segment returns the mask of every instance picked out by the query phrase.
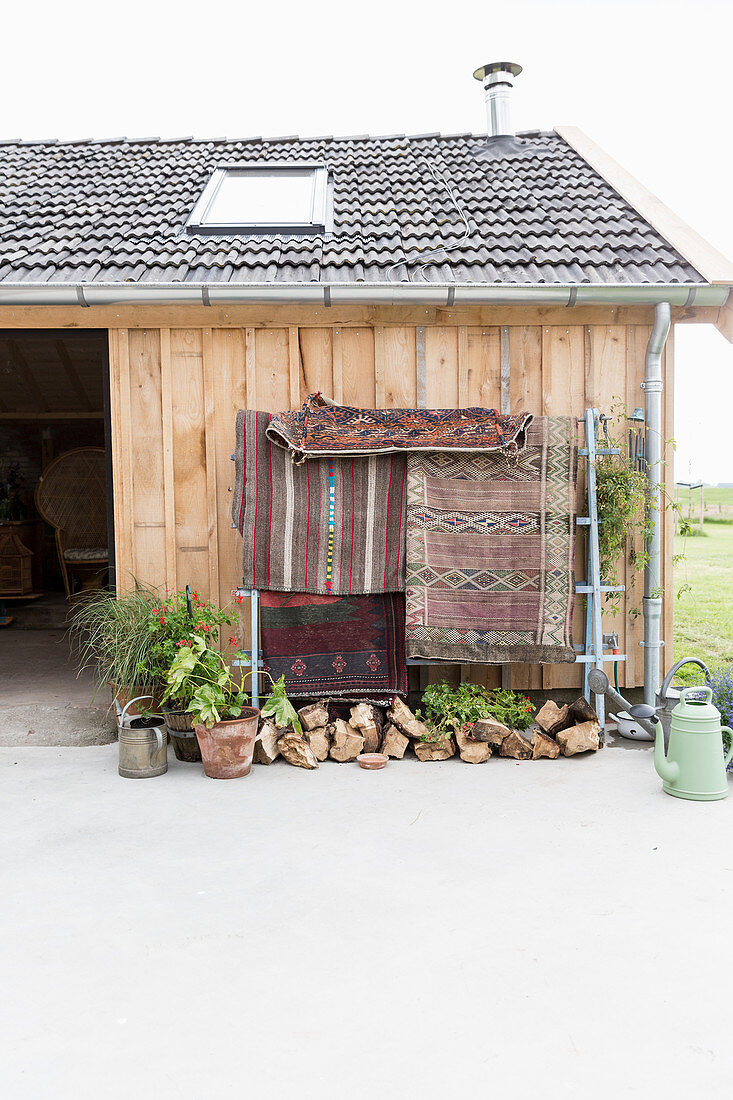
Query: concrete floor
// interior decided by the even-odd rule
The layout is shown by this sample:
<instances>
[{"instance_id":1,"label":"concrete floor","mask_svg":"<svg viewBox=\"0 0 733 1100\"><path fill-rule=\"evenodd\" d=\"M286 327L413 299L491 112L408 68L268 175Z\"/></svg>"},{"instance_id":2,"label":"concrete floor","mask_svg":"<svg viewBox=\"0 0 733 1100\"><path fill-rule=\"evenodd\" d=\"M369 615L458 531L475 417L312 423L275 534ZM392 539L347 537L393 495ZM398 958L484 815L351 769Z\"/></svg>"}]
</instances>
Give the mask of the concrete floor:
<instances>
[{"instance_id":1,"label":"concrete floor","mask_svg":"<svg viewBox=\"0 0 733 1100\"><path fill-rule=\"evenodd\" d=\"M104 744L116 739L114 719L109 712L109 692L100 692L95 700L95 682L89 672L78 675L70 650L68 635L64 629L23 629L14 625L0 630L0 745L77 746Z\"/></svg>"},{"instance_id":2,"label":"concrete floor","mask_svg":"<svg viewBox=\"0 0 733 1100\"><path fill-rule=\"evenodd\" d=\"M3 1039L2 1094L13 1100L219 1100L223 1098L484 1098L729 1097L731 1090L730 932L733 909L732 802L692 803L666 797L653 771L650 747L608 748L595 756L533 763L494 759L485 764L393 762L381 773L329 762L312 774L279 762L234 782L208 781L197 766L172 762L165 777L129 782L116 775L116 746L75 749L1 749L4 887L0 909L0 1033Z\"/></svg>"}]
</instances>

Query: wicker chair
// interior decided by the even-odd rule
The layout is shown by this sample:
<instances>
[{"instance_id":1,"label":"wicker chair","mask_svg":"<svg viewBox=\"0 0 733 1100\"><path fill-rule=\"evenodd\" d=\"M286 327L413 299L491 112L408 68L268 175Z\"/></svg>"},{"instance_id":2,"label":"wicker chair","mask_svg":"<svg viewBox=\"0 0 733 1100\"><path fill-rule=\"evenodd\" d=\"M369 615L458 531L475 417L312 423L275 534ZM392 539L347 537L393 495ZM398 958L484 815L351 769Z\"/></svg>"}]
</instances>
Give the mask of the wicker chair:
<instances>
[{"instance_id":1,"label":"wicker chair","mask_svg":"<svg viewBox=\"0 0 733 1100\"><path fill-rule=\"evenodd\" d=\"M43 519L55 528L58 557L67 595L71 600L72 592L69 573L76 575L81 584L82 591L99 588L108 566L105 451L101 448L87 447L69 451L57 457L44 471L37 485L35 496L36 508Z\"/></svg>"}]
</instances>

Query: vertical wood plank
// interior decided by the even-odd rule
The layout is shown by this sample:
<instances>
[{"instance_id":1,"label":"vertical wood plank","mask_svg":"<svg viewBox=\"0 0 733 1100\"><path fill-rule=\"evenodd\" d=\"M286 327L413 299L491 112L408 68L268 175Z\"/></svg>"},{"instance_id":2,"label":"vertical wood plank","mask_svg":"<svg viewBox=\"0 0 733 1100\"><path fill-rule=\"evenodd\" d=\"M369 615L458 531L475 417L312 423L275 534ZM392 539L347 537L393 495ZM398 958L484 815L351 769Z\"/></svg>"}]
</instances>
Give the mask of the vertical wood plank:
<instances>
[{"instance_id":1,"label":"vertical wood plank","mask_svg":"<svg viewBox=\"0 0 733 1100\"><path fill-rule=\"evenodd\" d=\"M501 401L501 345L500 328L495 326L468 327L467 334L467 403L469 407L499 408Z\"/></svg>"},{"instance_id":2,"label":"vertical wood plank","mask_svg":"<svg viewBox=\"0 0 733 1100\"><path fill-rule=\"evenodd\" d=\"M416 358L416 335L414 327L391 326L379 326L375 331L375 383L377 407L388 408L415 408L417 399Z\"/></svg>"},{"instance_id":3,"label":"vertical wood plank","mask_svg":"<svg viewBox=\"0 0 733 1100\"><path fill-rule=\"evenodd\" d=\"M257 409L274 413L291 408L290 338L288 328L269 328L255 330L256 381Z\"/></svg>"},{"instance_id":4,"label":"vertical wood plank","mask_svg":"<svg viewBox=\"0 0 733 1100\"><path fill-rule=\"evenodd\" d=\"M202 357L204 404L205 474L208 529L207 531L209 597L213 600L219 600L220 594L219 571L218 520L219 495L218 491L215 412L215 366L213 335L212 330L208 328L203 330L202 341ZM230 439L232 435L230 427Z\"/></svg>"},{"instance_id":5,"label":"vertical wood plank","mask_svg":"<svg viewBox=\"0 0 733 1100\"><path fill-rule=\"evenodd\" d=\"M420 409L424 409L428 408L426 365L426 331L424 326L417 326L415 330L416 360L416 406Z\"/></svg>"},{"instance_id":6,"label":"vertical wood plank","mask_svg":"<svg viewBox=\"0 0 733 1100\"><path fill-rule=\"evenodd\" d=\"M176 559L175 493L175 481L173 455L173 421L172 398L171 349L170 328L162 328L160 332L162 435L163 457L163 478L165 517L165 567L166 587L172 590L177 587Z\"/></svg>"},{"instance_id":7,"label":"vertical wood plank","mask_svg":"<svg viewBox=\"0 0 733 1100\"><path fill-rule=\"evenodd\" d=\"M301 378L302 368L299 339L299 328L291 325L288 330L289 376L289 385L290 409L298 409L301 404Z\"/></svg>"},{"instance_id":8,"label":"vertical wood plank","mask_svg":"<svg viewBox=\"0 0 733 1100\"><path fill-rule=\"evenodd\" d=\"M115 549L117 572L117 588L122 589L121 579L127 575L126 556L128 552L125 543L125 519L126 515L125 498L126 489L123 457L121 395L121 376L119 330L109 329L109 338L110 418L111 422L111 442L113 477L113 505L115 536Z\"/></svg>"},{"instance_id":9,"label":"vertical wood plank","mask_svg":"<svg viewBox=\"0 0 733 1100\"><path fill-rule=\"evenodd\" d=\"M257 410L256 347L255 328L246 328L245 333L245 359L246 381L247 408L251 410Z\"/></svg>"},{"instance_id":10,"label":"vertical wood plank","mask_svg":"<svg viewBox=\"0 0 733 1100\"><path fill-rule=\"evenodd\" d=\"M458 407L458 335L456 327L432 326L423 330L425 343L425 407L441 409Z\"/></svg>"},{"instance_id":11,"label":"vertical wood plank","mask_svg":"<svg viewBox=\"0 0 733 1100\"><path fill-rule=\"evenodd\" d=\"M342 399L344 404L362 408L384 407L377 400L376 390L375 333L373 328L340 329L339 339L341 347L342 367L341 371Z\"/></svg>"},{"instance_id":12,"label":"vertical wood plank","mask_svg":"<svg viewBox=\"0 0 733 1100\"><path fill-rule=\"evenodd\" d=\"M166 574L166 530L163 459L160 353L159 331L155 329L131 329L128 333L131 411L134 425L131 440L134 503L133 524L135 575L138 580L156 587L164 585Z\"/></svg>"},{"instance_id":13,"label":"vertical wood plank","mask_svg":"<svg viewBox=\"0 0 733 1100\"><path fill-rule=\"evenodd\" d=\"M206 598L216 594L209 591L209 533L206 467L206 443L202 329L171 329L171 351L173 450L175 489L176 569L179 588L187 584Z\"/></svg>"},{"instance_id":14,"label":"vertical wood plank","mask_svg":"<svg viewBox=\"0 0 733 1100\"><path fill-rule=\"evenodd\" d=\"M343 393L343 343L341 327L337 326L333 328L332 337L332 370L333 400L340 404L344 402Z\"/></svg>"},{"instance_id":15,"label":"vertical wood plank","mask_svg":"<svg viewBox=\"0 0 733 1100\"><path fill-rule=\"evenodd\" d=\"M334 384L335 380L333 334L329 328L308 328L300 327L299 332L300 384L300 405L308 393L320 392L326 397L336 400Z\"/></svg>"},{"instance_id":16,"label":"vertical wood plank","mask_svg":"<svg viewBox=\"0 0 733 1100\"><path fill-rule=\"evenodd\" d=\"M117 587L123 591L131 588L136 567L134 537L134 478L132 436L132 409L130 385L129 332L122 328L118 333L119 395L120 437L120 484L122 488L122 508L121 521L117 538Z\"/></svg>"},{"instance_id":17,"label":"vertical wood plank","mask_svg":"<svg viewBox=\"0 0 733 1100\"><path fill-rule=\"evenodd\" d=\"M230 603L232 590L241 584L242 576L242 539L238 531L232 527L231 514L235 466L230 457L235 449L235 421L237 410L247 407L245 356L246 337L243 329L214 329L212 342L214 430L217 494L218 551L219 563L219 600L222 607ZM249 629L248 615L245 620Z\"/></svg>"},{"instance_id":18,"label":"vertical wood plank","mask_svg":"<svg viewBox=\"0 0 733 1100\"><path fill-rule=\"evenodd\" d=\"M542 409L542 328L538 326L513 326L510 338L511 387L511 407L514 412L528 411L540 413Z\"/></svg>"},{"instance_id":19,"label":"vertical wood plank","mask_svg":"<svg viewBox=\"0 0 733 1100\"><path fill-rule=\"evenodd\" d=\"M469 406L468 390L469 386L469 373L468 326L458 326L457 335L458 377L458 408L465 408Z\"/></svg>"},{"instance_id":20,"label":"vertical wood plank","mask_svg":"<svg viewBox=\"0 0 733 1100\"><path fill-rule=\"evenodd\" d=\"M500 338L501 342L501 386L500 411L504 414L509 413L511 408L511 370L510 347L510 327L506 325L502 325Z\"/></svg>"}]
</instances>

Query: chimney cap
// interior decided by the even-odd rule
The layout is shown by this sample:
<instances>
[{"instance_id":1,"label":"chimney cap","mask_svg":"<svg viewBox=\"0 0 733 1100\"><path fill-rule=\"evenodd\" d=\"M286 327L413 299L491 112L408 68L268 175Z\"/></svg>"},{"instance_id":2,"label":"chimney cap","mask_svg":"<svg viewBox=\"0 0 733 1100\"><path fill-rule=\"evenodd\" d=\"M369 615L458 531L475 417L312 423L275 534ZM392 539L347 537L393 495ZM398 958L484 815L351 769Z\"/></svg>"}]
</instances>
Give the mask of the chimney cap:
<instances>
[{"instance_id":1,"label":"chimney cap","mask_svg":"<svg viewBox=\"0 0 733 1100\"><path fill-rule=\"evenodd\" d=\"M518 76L522 71L522 66L516 63L508 62L490 62L480 67L472 74L476 80L483 81L488 77L495 74L505 73L509 73L514 77ZM501 81L495 78L491 83L497 83Z\"/></svg>"}]
</instances>

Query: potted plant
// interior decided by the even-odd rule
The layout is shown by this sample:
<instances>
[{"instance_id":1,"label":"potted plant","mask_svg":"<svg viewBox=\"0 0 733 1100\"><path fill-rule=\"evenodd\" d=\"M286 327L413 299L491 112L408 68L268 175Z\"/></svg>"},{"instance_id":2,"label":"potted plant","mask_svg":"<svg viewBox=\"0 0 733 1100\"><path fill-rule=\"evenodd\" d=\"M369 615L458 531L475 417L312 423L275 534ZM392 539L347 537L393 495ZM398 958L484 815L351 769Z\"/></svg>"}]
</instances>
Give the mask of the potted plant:
<instances>
[{"instance_id":1,"label":"potted plant","mask_svg":"<svg viewBox=\"0 0 733 1100\"><path fill-rule=\"evenodd\" d=\"M211 602L199 599L198 591L187 591L168 592L164 598L157 599L149 614L147 628L151 643L147 658L149 674L152 680L161 685L161 691L165 691L167 703L163 704L163 711L177 760L191 762L201 761L199 746L194 732L192 715L186 710L186 700L167 694L167 675L172 663L182 647L197 638L203 641L207 648L215 648L219 638L219 628L233 623L236 619L236 612L230 609L221 609ZM229 647L237 647L237 637L229 637Z\"/></svg>"},{"instance_id":2,"label":"potted plant","mask_svg":"<svg viewBox=\"0 0 733 1100\"><path fill-rule=\"evenodd\" d=\"M228 779L246 776L250 772L261 710L248 705L249 697L244 688L244 681L251 673L240 673L237 678L223 654L206 645L202 638L194 637L180 643L167 675L167 687L164 700L173 699L185 703L187 713L191 715L200 748L205 774L212 778ZM262 713L275 715L280 724L290 724L301 733L301 726L296 712L286 695L284 676L275 683L264 670L272 685L272 693Z\"/></svg>"},{"instance_id":3,"label":"potted plant","mask_svg":"<svg viewBox=\"0 0 733 1100\"><path fill-rule=\"evenodd\" d=\"M155 709L160 686L153 671L152 653L155 640L149 629L152 612L159 600L156 591L136 581L133 589L118 594L107 590L94 591L82 597L73 610L71 632L78 656L79 671L89 668L93 669L97 682L97 690L111 684L115 699L122 705L136 696L151 697L150 709Z\"/></svg>"}]
</instances>

